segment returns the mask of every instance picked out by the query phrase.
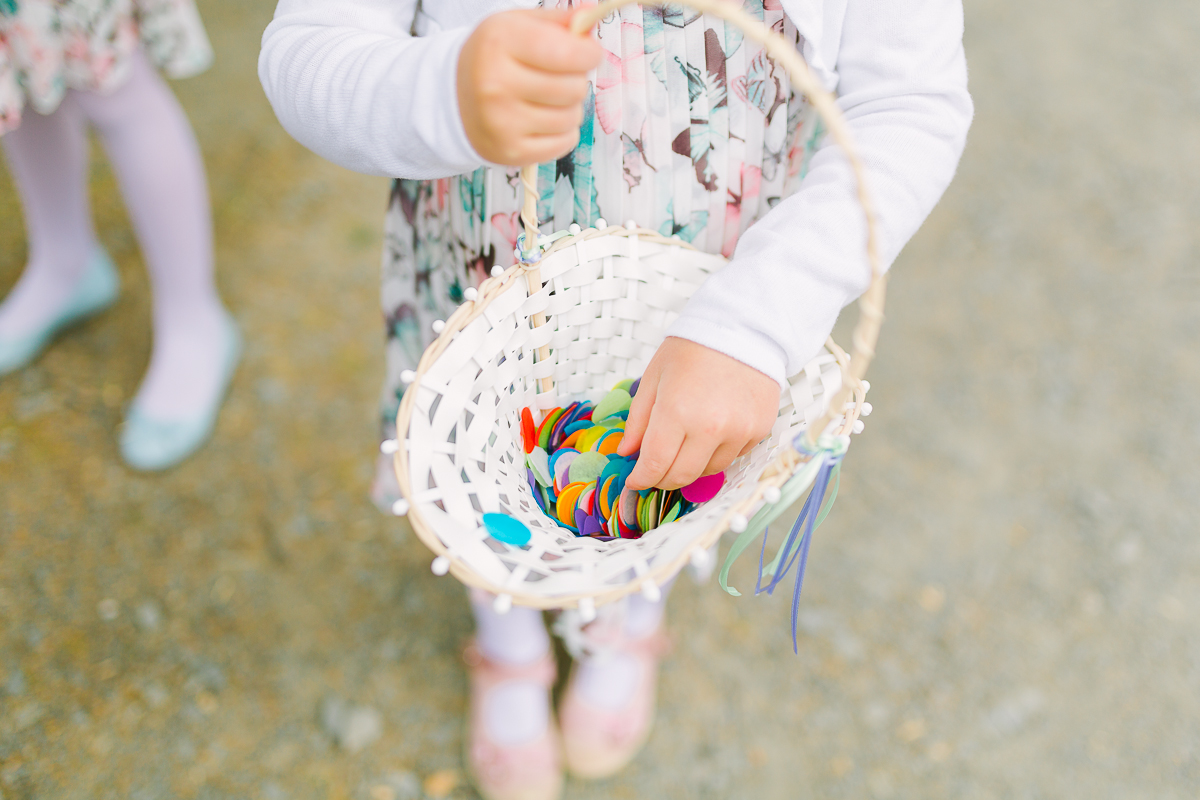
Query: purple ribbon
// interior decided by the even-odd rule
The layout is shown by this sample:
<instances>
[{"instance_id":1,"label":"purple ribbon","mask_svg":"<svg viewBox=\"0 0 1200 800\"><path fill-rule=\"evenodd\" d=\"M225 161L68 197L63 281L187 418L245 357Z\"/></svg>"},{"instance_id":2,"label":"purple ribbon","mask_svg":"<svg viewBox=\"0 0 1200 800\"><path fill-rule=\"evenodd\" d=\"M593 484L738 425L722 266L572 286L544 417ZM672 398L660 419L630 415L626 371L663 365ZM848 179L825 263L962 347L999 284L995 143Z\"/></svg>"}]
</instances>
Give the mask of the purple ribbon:
<instances>
[{"instance_id":1,"label":"purple ribbon","mask_svg":"<svg viewBox=\"0 0 1200 800\"><path fill-rule=\"evenodd\" d=\"M755 588L755 596L765 592L770 595L783 580L794 563L799 560L793 592L791 615L791 627L794 654L798 654L797 623L799 603L812 535L833 471L842 459L842 454L834 455L825 450L813 456L824 459L810 492L792 529L781 548L781 567L775 571L766 587L762 585L765 551L769 531L764 530L763 543L760 551L759 570ZM797 546L797 538L802 526L804 530Z\"/></svg>"}]
</instances>

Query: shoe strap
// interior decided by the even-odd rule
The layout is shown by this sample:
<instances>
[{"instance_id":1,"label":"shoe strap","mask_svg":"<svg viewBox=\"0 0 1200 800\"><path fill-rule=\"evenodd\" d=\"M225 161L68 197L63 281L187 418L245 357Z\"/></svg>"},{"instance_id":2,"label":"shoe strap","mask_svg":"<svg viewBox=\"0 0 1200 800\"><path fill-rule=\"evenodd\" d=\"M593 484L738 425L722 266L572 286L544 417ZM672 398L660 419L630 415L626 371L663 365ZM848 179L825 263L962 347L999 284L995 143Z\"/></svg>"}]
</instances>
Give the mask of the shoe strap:
<instances>
[{"instance_id":1,"label":"shoe strap","mask_svg":"<svg viewBox=\"0 0 1200 800\"><path fill-rule=\"evenodd\" d=\"M661 626L653 632L643 637L635 638L628 636L624 630L623 621L617 620L612 622L597 620L582 629L586 650L591 653L612 652L659 659L669 653L673 647L673 641Z\"/></svg>"},{"instance_id":2,"label":"shoe strap","mask_svg":"<svg viewBox=\"0 0 1200 800\"><path fill-rule=\"evenodd\" d=\"M504 681L515 680L531 682L547 688L552 687L557 675L557 668L552 649L539 659L527 664L514 665L497 662L486 657L473 639L464 649L462 656L464 662L471 672L473 678L491 685Z\"/></svg>"}]
</instances>

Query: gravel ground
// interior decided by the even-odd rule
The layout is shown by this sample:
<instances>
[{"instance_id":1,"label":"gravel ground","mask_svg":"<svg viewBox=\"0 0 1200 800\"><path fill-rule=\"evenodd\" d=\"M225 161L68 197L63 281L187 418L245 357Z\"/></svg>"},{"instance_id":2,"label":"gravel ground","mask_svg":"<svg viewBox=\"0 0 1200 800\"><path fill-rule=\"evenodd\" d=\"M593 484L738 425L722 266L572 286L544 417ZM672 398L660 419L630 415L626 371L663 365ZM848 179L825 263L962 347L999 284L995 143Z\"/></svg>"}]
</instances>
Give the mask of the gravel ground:
<instances>
[{"instance_id":1,"label":"gravel ground","mask_svg":"<svg viewBox=\"0 0 1200 800\"><path fill-rule=\"evenodd\" d=\"M660 722L646 752L620 777L598 784L569 784L567 798L1189 798L1199 784L1200 545L1194 536L1200 507L1197 235L1200 116L1200 5L1162 0L1150 15L1136 0L968 0L968 44L978 117L957 183L895 269L872 397L877 410L849 458L840 502L815 543L801 616L800 656L790 654L786 599L729 598L712 586L680 582L670 606L677 647L664 666ZM119 464L112 435L149 357L149 308L145 275L109 169L98 156L92 174L98 227L128 286L116 310L66 336L35 366L0 383L0 798L217 798L398 800L475 796L459 782L465 683L457 652L471 625L458 584L429 574L429 555L401 523L380 517L368 503L381 346L375 284L386 183L328 166L290 140L276 124L253 75L258 37L272 10L264 0L202 1L219 62L208 75L176 85L206 149L216 211L221 287L247 332L248 353L211 446L166 476L135 476ZM26 253L10 180L0 180L0 292L15 282Z\"/></svg>"}]
</instances>

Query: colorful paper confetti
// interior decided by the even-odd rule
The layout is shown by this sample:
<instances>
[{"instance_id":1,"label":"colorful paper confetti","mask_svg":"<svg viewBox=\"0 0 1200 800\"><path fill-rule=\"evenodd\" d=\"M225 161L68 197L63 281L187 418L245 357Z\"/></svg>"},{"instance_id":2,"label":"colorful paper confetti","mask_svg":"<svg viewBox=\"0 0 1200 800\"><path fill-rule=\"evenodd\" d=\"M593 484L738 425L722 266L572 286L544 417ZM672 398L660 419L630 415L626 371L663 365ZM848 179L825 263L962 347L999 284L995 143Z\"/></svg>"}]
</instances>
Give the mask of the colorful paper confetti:
<instances>
[{"instance_id":1,"label":"colorful paper confetti","mask_svg":"<svg viewBox=\"0 0 1200 800\"><path fill-rule=\"evenodd\" d=\"M548 412L540 425L535 426L530 409L521 411L521 430L529 483L539 507L551 518L577 535L606 539L635 537L675 520L716 495L724 484L724 473L704 477L681 490L648 489L639 492L624 486L633 469L638 454L627 457L618 455L631 402L641 380L620 381L599 403L577 402ZM494 538L505 540L488 526Z\"/></svg>"}]
</instances>

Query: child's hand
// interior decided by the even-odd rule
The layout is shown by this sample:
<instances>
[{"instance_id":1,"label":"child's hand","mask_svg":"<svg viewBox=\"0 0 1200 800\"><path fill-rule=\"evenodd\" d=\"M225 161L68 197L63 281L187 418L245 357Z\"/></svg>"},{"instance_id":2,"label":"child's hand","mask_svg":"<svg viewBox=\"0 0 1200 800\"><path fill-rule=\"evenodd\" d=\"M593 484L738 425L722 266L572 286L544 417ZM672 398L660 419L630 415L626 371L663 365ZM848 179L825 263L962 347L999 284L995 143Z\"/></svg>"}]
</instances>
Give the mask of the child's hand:
<instances>
[{"instance_id":1,"label":"child's hand","mask_svg":"<svg viewBox=\"0 0 1200 800\"><path fill-rule=\"evenodd\" d=\"M556 160L576 146L583 117L582 103L587 93L587 73L599 65L604 51L592 38L573 35L567 28L572 12L537 9L500 12L485 19L466 41L459 58L457 81L458 103L467 135L478 154L491 163L518 166Z\"/></svg>"},{"instance_id":2,"label":"child's hand","mask_svg":"<svg viewBox=\"0 0 1200 800\"><path fill-rule=\"evenodd\" d=\"M685 339L670 337L664 341L646 369L630 410L624 436L617 452L624 457L640 451L639 458L625 485L638 490L657 486L668 490L687 485L697 478L724 470L736 457L748 451L769 434L778 415L780 388L774 379L726 355Z\"/></svg>"}]
</instances>

